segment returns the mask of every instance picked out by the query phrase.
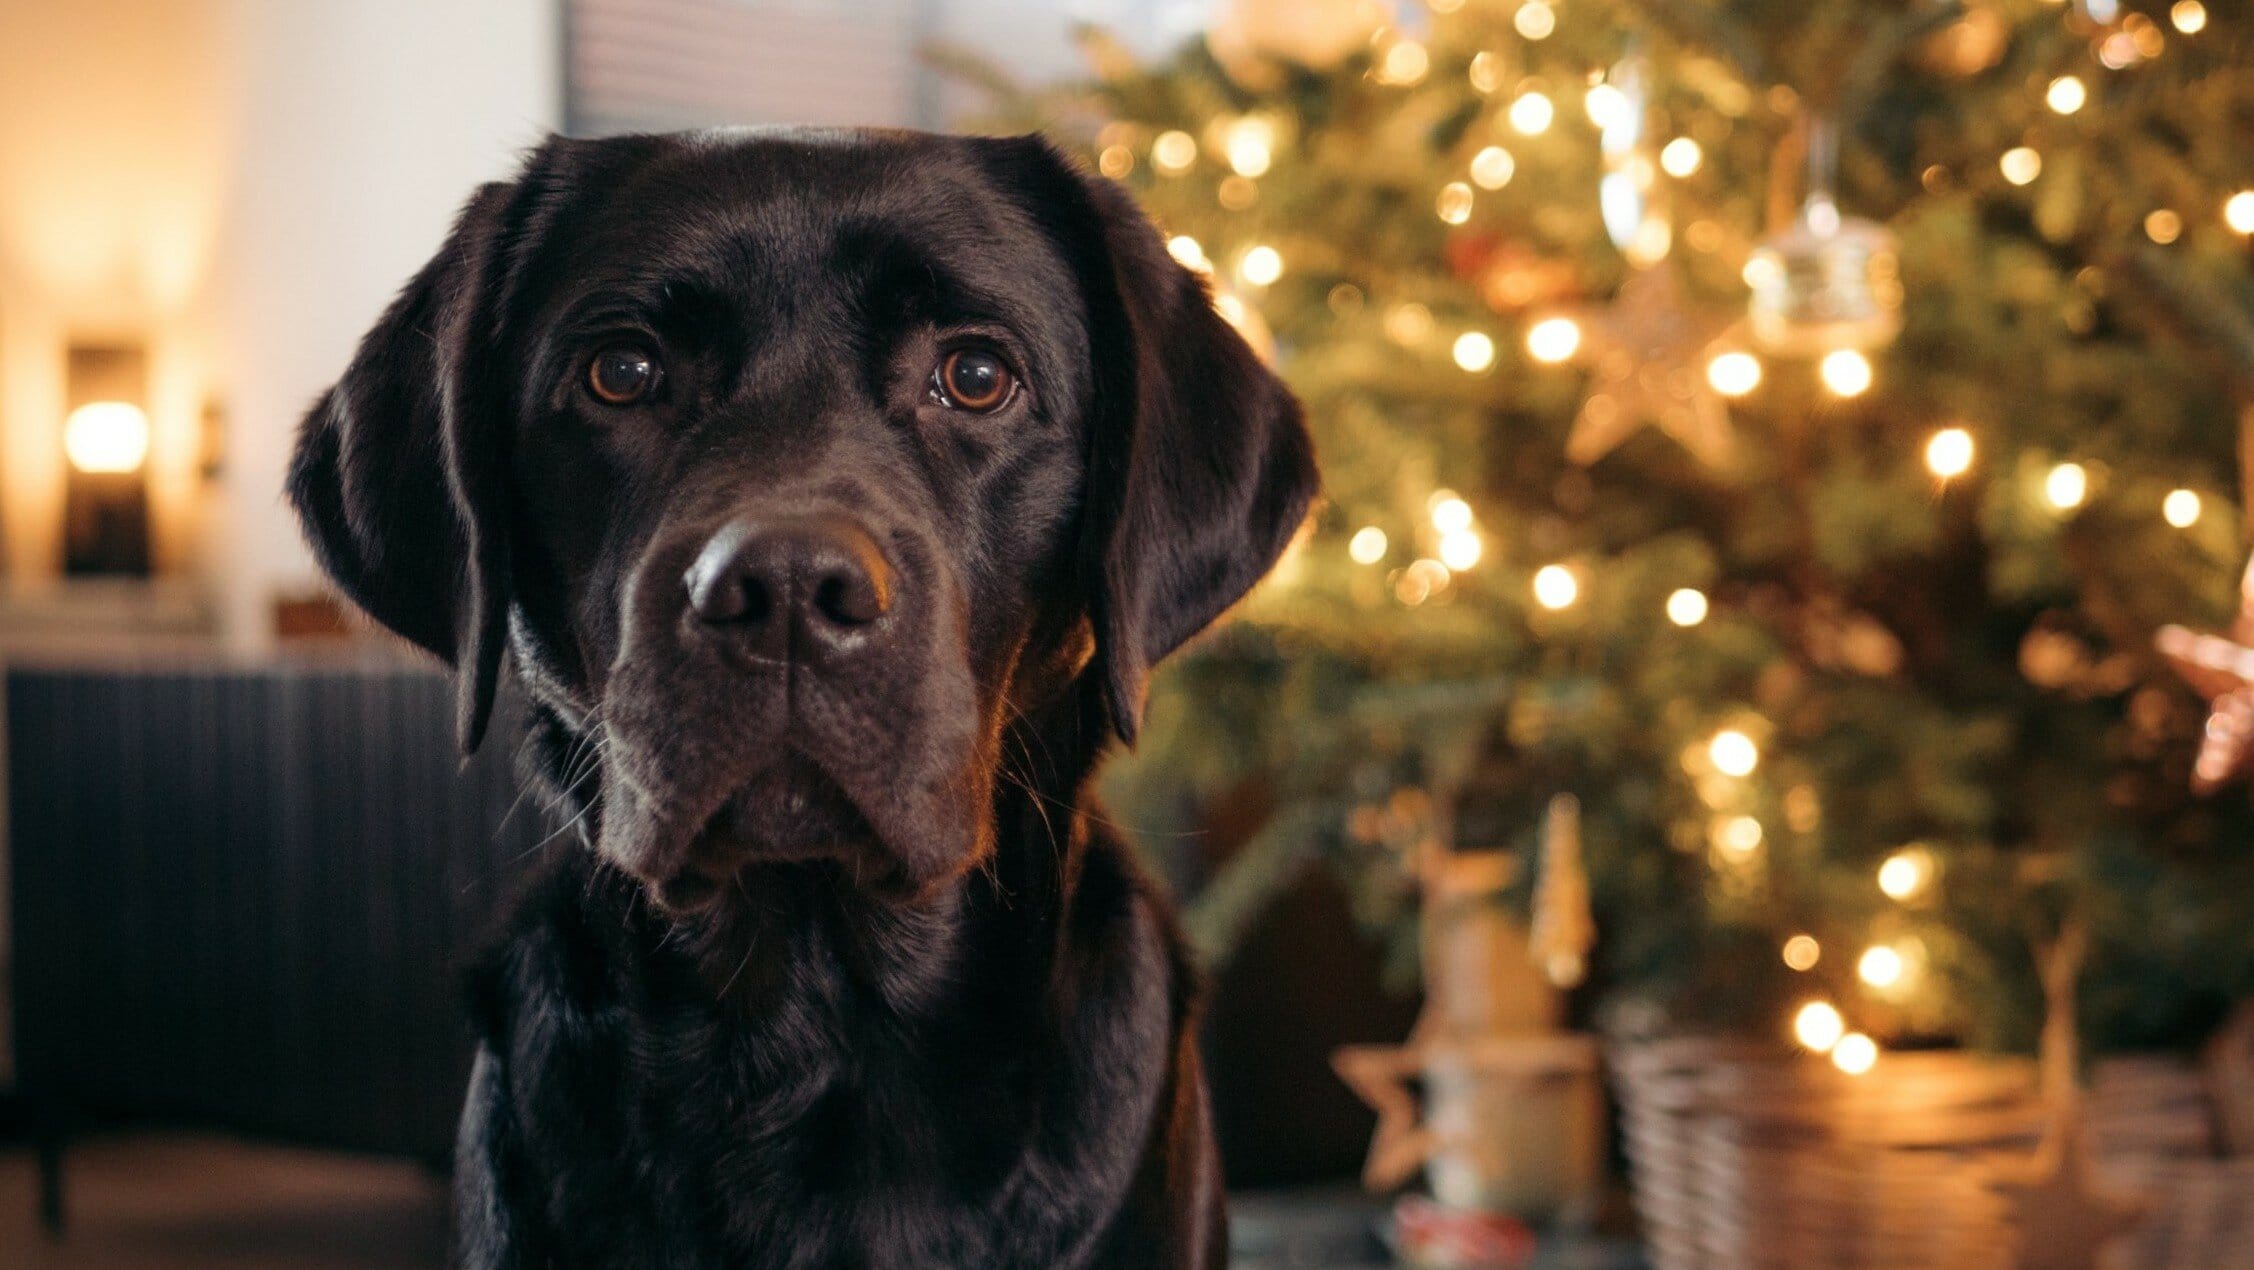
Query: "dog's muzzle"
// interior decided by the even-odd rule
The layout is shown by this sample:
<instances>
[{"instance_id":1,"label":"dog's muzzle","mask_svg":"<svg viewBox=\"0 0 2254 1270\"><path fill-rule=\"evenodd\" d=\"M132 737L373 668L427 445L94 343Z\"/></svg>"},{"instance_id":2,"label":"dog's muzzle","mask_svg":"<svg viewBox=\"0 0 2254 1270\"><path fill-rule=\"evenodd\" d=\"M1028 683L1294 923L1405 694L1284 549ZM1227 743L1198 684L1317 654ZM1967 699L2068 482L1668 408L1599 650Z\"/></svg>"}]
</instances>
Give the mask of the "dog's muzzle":
<instances>
[{"instance_id":1,"label":"dog's muzzle","mask_svg":"<svg viewBox=\"0 0 2254 1270\"><path fill-rule=\"evenodd\" d=\"M877 543L861 526L841 514L734 519L709 538L684 577L687 607L697 629L737 657L753 662L823 673L844 669L856 659L882 651L893 605L894 574Z\"/></svg>"}]
</instances>

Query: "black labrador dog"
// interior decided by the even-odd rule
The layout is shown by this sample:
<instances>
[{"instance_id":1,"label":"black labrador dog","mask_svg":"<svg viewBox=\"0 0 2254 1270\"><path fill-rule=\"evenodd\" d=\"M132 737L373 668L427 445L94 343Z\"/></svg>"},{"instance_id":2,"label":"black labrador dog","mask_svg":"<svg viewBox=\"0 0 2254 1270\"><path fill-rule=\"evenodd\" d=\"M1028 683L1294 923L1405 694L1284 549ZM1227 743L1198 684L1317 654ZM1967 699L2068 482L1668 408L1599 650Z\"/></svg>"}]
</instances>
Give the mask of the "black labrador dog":
<instances>
[{"instance_id":1,"label":"black labrador dog","mask_svg":"<svg viewBox=\"0 0 2254 1270\"><path fill-rule=\"evenodd\" d=\"M1192 981L1168 906L1086 799L1090 772L1112 736L1133 740L1151 666L1215 618L1270 569L1306 513L1317 479L1299 410L1117 186L1083 174L1036 138L973 139L890 132L730 131L544 143L512 181L484 186L302 426L289 492L325 570L373 618L457 668L461 744L478 745L505 665L529 702L528 762L585 841L532 886L474 980L481 1047L458 1143L459 1262L472 1267L1216 1266L1226 1257L1222 1194L1191 1019Z\"/></svg>"}]
</instances>

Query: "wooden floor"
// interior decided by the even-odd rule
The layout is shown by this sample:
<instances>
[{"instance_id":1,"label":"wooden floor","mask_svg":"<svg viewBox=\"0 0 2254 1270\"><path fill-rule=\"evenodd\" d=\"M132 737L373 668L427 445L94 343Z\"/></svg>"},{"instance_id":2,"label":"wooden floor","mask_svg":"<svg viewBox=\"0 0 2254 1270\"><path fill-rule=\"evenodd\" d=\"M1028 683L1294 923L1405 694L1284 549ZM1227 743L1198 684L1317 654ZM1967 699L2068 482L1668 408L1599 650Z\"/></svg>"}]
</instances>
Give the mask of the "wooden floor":
<instances>
[{"instance_id":1,"label":"wooden floor","mask_svg":"<svg viewBox=\"0 0 2254 1270\"><path fill-rule=\"evenodd\" d=\"M0 1150L0 1264L12 1270L366 1270L431 1270L444 1264L445 1197L442 1183L414 1165L243 1143L218 1137L138 1135L77 1143L68 1161L70 1226L60 1240L48 1238L36 1221L36 1171L28 1151Z\"/></svg>"}]
</instances>

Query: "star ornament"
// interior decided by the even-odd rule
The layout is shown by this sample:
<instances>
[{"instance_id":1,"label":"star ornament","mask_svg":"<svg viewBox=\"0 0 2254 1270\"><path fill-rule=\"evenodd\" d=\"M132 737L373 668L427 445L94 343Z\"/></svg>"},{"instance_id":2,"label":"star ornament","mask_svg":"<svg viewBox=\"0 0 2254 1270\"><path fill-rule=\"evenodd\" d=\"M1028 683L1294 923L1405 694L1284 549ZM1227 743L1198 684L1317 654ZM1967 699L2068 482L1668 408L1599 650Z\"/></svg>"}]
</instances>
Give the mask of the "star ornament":
<instances>
[{"instance_id":1,"label":"star ornament","mask_svg":"<svg viewBox=\"0 0 2254 1270\"><path fill-rule=\"evenodd\" d=\"M1705 376L1710 350L1736 320L1703 312L1688 301L1673 270L1661 264L1632 274L1610 305L1583 318L1584 344L1594 375L1565 447L1568 458L1585 467L1599 461L1645 425L1657 427L1711 470L1727 471L1735 461L1736 442L1726 402Z\"/></svg>"},{"instance_id":2,"label":"star ornament","mask_svg":"<svg viewBox=\"0 0 2254 1270\"><path fill-rule=\"evenodd\" d=\"M2210 794L2243 774L2254 760L2254 559L2242 579L2240 612L2225 635L2203 634L2175 625L2164 627L2156 635L2156 647L2192 688L2210 700L2210 711L2193 768L2192 787L2197 794Z\"/></svg>"},{"instance_id":3,"label":"star ornament","mask_svg":"<svg viewBox=\"0 0 2254 1270\"><path fill-rule=\"evenodd\" d=\"M1406 1183L1422 1165L1436 1143L1436 1135L1423 1124L1418 1098L1410 1086L1424 1074L1425 1056L1421 1047L1413 1043L1402 1046L1343 1046L1333 1054L1333 1070L1379 1117L1363 1172L1363 1184L1372 1191L1387 1191Z\"/></svg>"}]
</instances>

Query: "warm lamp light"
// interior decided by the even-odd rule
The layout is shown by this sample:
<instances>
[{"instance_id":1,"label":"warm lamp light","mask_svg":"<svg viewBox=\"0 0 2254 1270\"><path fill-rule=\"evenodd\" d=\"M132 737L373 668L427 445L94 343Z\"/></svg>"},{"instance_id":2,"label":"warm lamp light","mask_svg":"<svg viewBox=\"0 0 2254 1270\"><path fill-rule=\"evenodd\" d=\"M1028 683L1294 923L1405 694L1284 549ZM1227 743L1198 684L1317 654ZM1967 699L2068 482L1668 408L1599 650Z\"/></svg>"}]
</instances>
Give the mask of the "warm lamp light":
<instances>
[{"instance_id":1,"label":"warm lamp light","mask_svg":"<svg viewBox=\"0 0 2254 1270\"><path fill-rule=\"evenodd\" d=\"M150 445L150 425L146 413L138 406L124 401L94 401L76 408L67 418L64 429L64 451L72 467L85 474L124 474L138 471L146 460Z\"/></svg>"}]
</instances>

